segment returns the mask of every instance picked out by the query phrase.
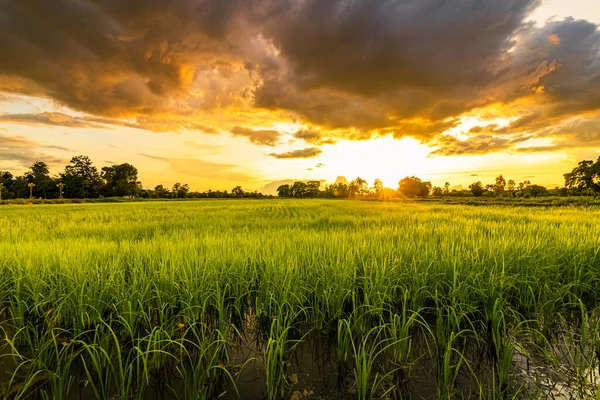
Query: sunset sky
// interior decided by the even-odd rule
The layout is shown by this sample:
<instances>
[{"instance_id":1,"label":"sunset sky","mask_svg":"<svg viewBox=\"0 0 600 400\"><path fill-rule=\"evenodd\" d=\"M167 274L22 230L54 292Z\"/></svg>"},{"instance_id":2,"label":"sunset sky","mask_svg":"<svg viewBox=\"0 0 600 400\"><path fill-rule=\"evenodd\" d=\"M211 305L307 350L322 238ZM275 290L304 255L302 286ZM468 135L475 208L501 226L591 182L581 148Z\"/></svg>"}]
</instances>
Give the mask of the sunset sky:
<instances>
[{"instance_id":1,"label":"sunset sky","mask_svg":"<svg viewBox=\"0 0 600 400\"><path fill-rule=\"evenodd\" d=\"M600 0L268 0L5 0L0 8L0 168L20 175L36 160L46 161L57 174L74 155L86 154L99 166L128 162L136 166L145 187L185 181L194 190L229 189L239 184L245 189L272 192L279 184L297 180L335 180L337 176L362 177L371 183L377 177L393 189L402 177L413 174L440 186L446 181L463 187L476 180L490 183L501 172L507 179L524 180L553 187L564 184L562 174L571 170L579 160L600 157Z\"/></svg>"}]
</instances>

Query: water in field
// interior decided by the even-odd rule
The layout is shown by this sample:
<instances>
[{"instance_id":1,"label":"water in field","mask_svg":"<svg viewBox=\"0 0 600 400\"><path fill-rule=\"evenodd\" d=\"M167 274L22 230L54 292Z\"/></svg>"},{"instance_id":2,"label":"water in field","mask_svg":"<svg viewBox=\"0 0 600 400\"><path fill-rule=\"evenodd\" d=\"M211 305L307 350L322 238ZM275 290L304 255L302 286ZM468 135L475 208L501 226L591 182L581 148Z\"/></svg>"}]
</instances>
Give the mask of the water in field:
<instances>
[{"instance_id":1,"label":"water in field","mask_svg":"<svg viewBox=\"0 0 600 400\"><path fill-rule=\"evenodd\" d=\"M592 208L563 207L559 208L479 207L344 201L204 201L180 203L6 207L0 209L0 398L230 399L511 398L592 398L598 393L600 347L600 212Z\"/></svg>"}]
</instances>

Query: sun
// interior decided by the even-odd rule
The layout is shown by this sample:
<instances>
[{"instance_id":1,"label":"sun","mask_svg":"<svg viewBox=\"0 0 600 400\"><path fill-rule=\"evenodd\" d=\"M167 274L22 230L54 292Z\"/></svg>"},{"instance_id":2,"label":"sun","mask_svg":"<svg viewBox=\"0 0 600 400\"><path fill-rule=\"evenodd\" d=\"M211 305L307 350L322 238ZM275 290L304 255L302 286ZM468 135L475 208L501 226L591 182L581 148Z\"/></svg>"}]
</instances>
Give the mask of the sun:
<instances>
[{"instance_id":1,"label":"sun","mask_svg":"<svg viewBox=\"0 0 600 400\"><path fill-rule=\"evenodd\" d=\"M359 177L365 179L371 184L376 179L381 179L387 187L396 187L398 181L406 176L414 175L418 176L425 175L430 172L427 164L427 157L430 151L428 147L421 144L416 140L411 138L395 139L391 136L386 136L359 142L353 141L340 141L325 153L322 161L327 164L332 180L337 176L345 176L349 180Z\"/></svg>"}]
</instances>

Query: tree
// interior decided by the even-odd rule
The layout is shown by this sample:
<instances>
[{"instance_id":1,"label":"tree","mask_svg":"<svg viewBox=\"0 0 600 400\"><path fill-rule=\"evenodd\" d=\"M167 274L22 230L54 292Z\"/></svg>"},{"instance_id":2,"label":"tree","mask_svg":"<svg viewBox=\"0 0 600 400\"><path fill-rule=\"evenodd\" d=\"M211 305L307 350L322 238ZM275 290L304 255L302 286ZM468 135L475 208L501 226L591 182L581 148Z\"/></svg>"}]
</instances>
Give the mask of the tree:
<instances>
[{"instance_id":1,"label":"tree","mask_svg":"<svg viewBox=\"0 0 600 400\"><path fill-rule=\"evenodd\" d=\"M110 197L114 197L137 196L141 190L141 184L138 180L138 170L133 165L126 163L104 167L102 169L101 176L104 181L104 195Z\"/></svg>"},{"instance_id":2,"label":"tree","mask_svg":"<svg viewBox=\"0 0 600 400\"><path fill-rule=\"evenodd\" d=\"M242 197L244 196L244 192L241 186L236 186L231 190L231 194L235 197Z\"/></svg>"},{"instance_id":3,"label":"tree","mask_svg":"<svg viewBox=\"0 0 600 400\"><path fill-rule=\"evenodd\" d=\"M441 197L443 196L445 192L444 189L441 188L437 186L433 187L433 196L437 198Z\"/></svg>"},{"instance_id":4,"label":"tree","mask_svg":"<svg viewBox=\"0 0 600 400\"><path fill-rule=\"evenodd\" d=\"M61 182L60 182L56 185L59 190L59 199L63 199L63 194L64 184Z\"/></svg>"},{"instance_id":5,"label":"tree","mask_svg":"<svg viewBox=\"0 0 600 400\"><path fill-rule=\"evenodd\" d=\"M526 181L521 182L518 184L518 188L519 192L522 192L526 190L531 184L532 183L528 180L524 180Z\"/></svg>"},{"instance_id":6,"label":"tree","mask_svg":"<svg viewBox=\"0 0 600 400\"><path fill-rule=\"evenodd\" d=\"M413 177L406 177L399 182L398 192L403 196L411 198L419 196L420 197L427 197L430 192L432 187L431 182L423 182L420 178L412 176Z\"/></svg>"},{"instance_id":7,"label":"tree","mask_svg":"<svg viewBox=\"0 0 600 400\"><path fill-rule=\"evenodd\" d=\"M32 199L33 197L33 188L36 186L35 183L31 182L26 185L29 187L29 199Z\"/></svg>"},{"instance_id":8,"label":"tree","mask_svg":"<svg viewBox=\"0 0 600 400\"><path fill-rule=\"evenodd\" d=\"M494 193L497 195L501 195L505 190L506 185L506 181L504 177L501 175L495 178Z\"/></svg>"},{"instance_id":9,"label":"tree","mask_svg":"<svg viewBox=\"0 0 600 400\"><path fill-rule=\"evenodd\" d=\"M3 194L5 199L14 197L12 192L14 181L13 176L10 172L4 171L6 172L0 171L0 200Z\"/></svg>"},{"instance_id":10,"label":"tree","mask_svg":"<svg viewBox=\"0 0 600 400\"><path fill-rule=\"evenodd\" d=\"M186 198L188 193L189 193L189 188L188 184L182 184L178 182L174 184L172 189L172 193L175 198Z\"/></svg>"},{"instance_id":11,"label":"tree","mask_svg":"<svg viewBox=\"0 0 600 400\"><path fill-rule=\"evenodd\" d=\"M538 185L532 184L534 185L530 185L527 189L527 192L532 196L536 198L539 196L547 195L548 194L548 190L545 186Z\"/></svg>"},{"instance_id":12,"label":"tree","mask_svg":"<svg viewBox=\"0 0 600 400\"><path fill-rule=\"evenodd\" d=\"M169 198L171 197L171 193L169 189L164 187L161 183L154 188L154 197L161 198Z\"/></svg>"},{"instance_id":13,"label":"tree","mask_svg":"<svg viewBox=\"0 0 600 400\"><path fill-rule=\"evenodd\" d=\"M339 198L348 198L349 196L349 185L343 182L338 182L332 185L333 193L334 197Z\"/></svg>"},{"instance_id":14,"label":"tree","mask_svg":"<svg viewBox=\"0 0 600 400\"><path fill-rule=\"evenodd\" d=\"M306 184L306 195L312 198L317 197L318 197L319 193L320 185L320 181L311 180L313 181L308 181Z\"/></svg>"},{"instance_id":15,"label":"tree","mask_svg":"<svg viewBox=\"0 0 600 400\"><path fill-rule=\"evenodd\" d=\"M358 176L355 180L351 181L348 187L349 196L352 197L356 197L361 195L367 192L367 188L368 184L367 181L359 177Z\"/></svg>"},{"instance_id":16,"label":"tree","mask_svg":"<svg viewBox=\"0 0 600 400\"><path fill-rule=\"evenodd\" d=\"M25 174L25 177L29 183L33 183L36 191L36 196L47 198L48 191L54 189L54 184L53 180L50 176L49 169L46 163L41 161L36 161Z\"/></svg>"},{"instance_id":17,"label":"tree","mask_svg":"<svg viewBox=\"0 0 600 400\"><path fill-rule=\"evenodd\" d=\"M65 196L75 198L93 198L99 196L102 185L102 179L97 169L92 162L87 156L76 156L71 159L70 164L65 167L65 172L61 176L60 180L65 184Z\"/></svg>"},{"instance_id":18,"label":"tree","mask_svg":"<svg viewBox=\"0 0 600 400\"><path fill-rule=\"evenodd\" d=\"M516 185L515 181L511 179L511 180L508 181L507 185L507 189L509 192L511 197L515 197L515 193Z\"/></svg>"},{"instance_id":19,"label":"tree","mask_svg":"<svg viewBox=\"0 0 600 400\"><path fill-rule=\"evenodd\" d=\"M481 181L477 181L469 185L469 189L475 197L479 197L482 196L485 191L484 187Z\"/></svg>"},{"instance_id":20,"label":"tree","mask_svg":"<svg viewBox=\"0 0 600 400\"><path fill-rule=\"evenodd\" d=\"M283 184L285 185L280 185L277 189L278 197L284 198L287 197L291 197L291 188L289 184Z\"/></svg>"},{"instance_id":21,"label":"tree","mask_svg":"<svg viewBox=\"0 0 600 400\"><path fill-rule=\"evenodd\" d=\"M291 196L294 197L299 198L303 198L306 194L306 190L307 186L306 183L300 181L296 181L291 187Z\"/></svg>"},{"instance_id":22,"label":"tree","mask_svg":"<svg viewBox=\"0 0 600 400\"><path fill-rule=\"evenodd\" d=\"M383 191L384 187L383 183L378 177L376 180L375 178L373 185L373 189L374 193L378 195L379 194Z\"/></svg>"},{"instance_id":23,"label":"tree","mask_svg":"<svg viewBox=\"0 0 600 400\"><path fill-rule=\"evenodd\" d=\"M573 169L570 173L564 174L565 182L565 186L570 189L577 189L581 191L591 191L595 197L600 191L600 156L596 162L589 160L584 160L579 162L577 167Z\"/></svg>"},{"instance_id":24,"label":"tree","mask_svg":"<svg viewBox=\"0 0 600 400\"><path fill-rule=\"evenodd\" d=\"M13 198L26 198L28 194L28 183L24 176L17 176L14 180L12 184L11 191L12 189Z\"/></svg>"},{"instance_id":25,"label":"tree","mask_svg":"<svg viewBox=\"0 0 600 400\"><path fill-rule=\"evenodd\" d=\"M444 187L443 193L444 195L448 195L450 192L450 184L449 182L445 182Z\"/></svg>"}]
</instances>

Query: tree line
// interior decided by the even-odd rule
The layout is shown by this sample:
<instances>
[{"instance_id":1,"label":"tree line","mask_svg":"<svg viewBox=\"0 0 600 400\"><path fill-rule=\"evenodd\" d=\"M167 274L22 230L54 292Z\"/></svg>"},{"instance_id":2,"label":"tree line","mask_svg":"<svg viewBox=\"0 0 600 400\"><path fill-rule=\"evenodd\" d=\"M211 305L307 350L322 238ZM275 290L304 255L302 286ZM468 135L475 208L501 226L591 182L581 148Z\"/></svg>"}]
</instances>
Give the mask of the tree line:
<instances>
[{"instance_id":1,"label":"tree line","mask_svg":"<svg viewBox=\"0 0 600 400\"><path fill-rule=\"evenodd\" d=\"M73 157L63 171L56 176L51 176L48 165L42 161L36 161L22 176L15 176L11 173L6 171L0 171L0 199L34 198L53 199L71 198L80 199L84 198L117 197L166 198L227 198L232 197L255 198L269 197L257 192L246 192L239 186L234 187L231 191L213 191L197 192L191 191L188 184L182 183L176 183L170 188L161 184L152 189L145 189L138 179L138 170L132 164L126 163L102 167L99 171L88 156L81 156Z\"/></svg>"},{"instance_id":2,"label":"tree line","mask_svg":"<svg viewBox=\"0 0 600 400\"><path fill-rule=\"evenodd\" d=\"M279 197L308 198L320 197L325 198L413 198L417 197L424 198L432 196L437 198L448 196L472 196L476 197L487 196L510 197L522 197L526 198L551 195L557 196L582 195L590 195L597 196L600 192L600 156L597 161L585 160L580 162L570 173L564 174L565 186L550 189L527 180L518 183L513 179L506 180L502 174L496 177L494 183L485 184L480 181L473 182L467 189L451 189L450 182L445 182L443 187L433 186L431 182L422 180L414 176L406 177L399 181L396 189L386 188L380 179L375 179L371 187L366 180L359 177L350 182L338 181L333 184L322 186L320 181L296 182L279 186L277 192Z\"/></svg>"},{"instance_id":3,"label":"tree line","mask_svg":"<svg viewBox=\"0 0 600 400\"><path fill-rule=\"evenodd\" d=\"M0 199L33 198L54 199L71 198L126 197L159 198L259 198L274 197L255 191L247 192L237 185L230 191L191 191L188 184L176 183L170 188L160 184L153 189L144 188L138 178L138 170L133 165L126 163L102 167L99 171L88 156L75 156L58 176L51 176L47 164L42 161L37 161L20 177L6 171L0 171ZM500 174L493 183L485 184L480 181L473 182L467 189L451 189L450 183L446 182L443 187L434 186L429 182L414 176L406 177L399 181L396 189L386 188L380 179L375 179L372 185L360 177L348 182L344 179L339 179L334 184L322 185L321 181L313 180L305 182L299 181L290 184L280 185L277 189L278 197L287 198L373 198L377 199L398 198L461 196L473 196L534 197L550 195L558 196L579 195L590 195L597 196L600 192L600 157L595 162L591 160L583 160L569 173L564 174L565 186L550 189L526 180L518 183L511 179L507 180Z\"/></svg>"}]
</instances>

